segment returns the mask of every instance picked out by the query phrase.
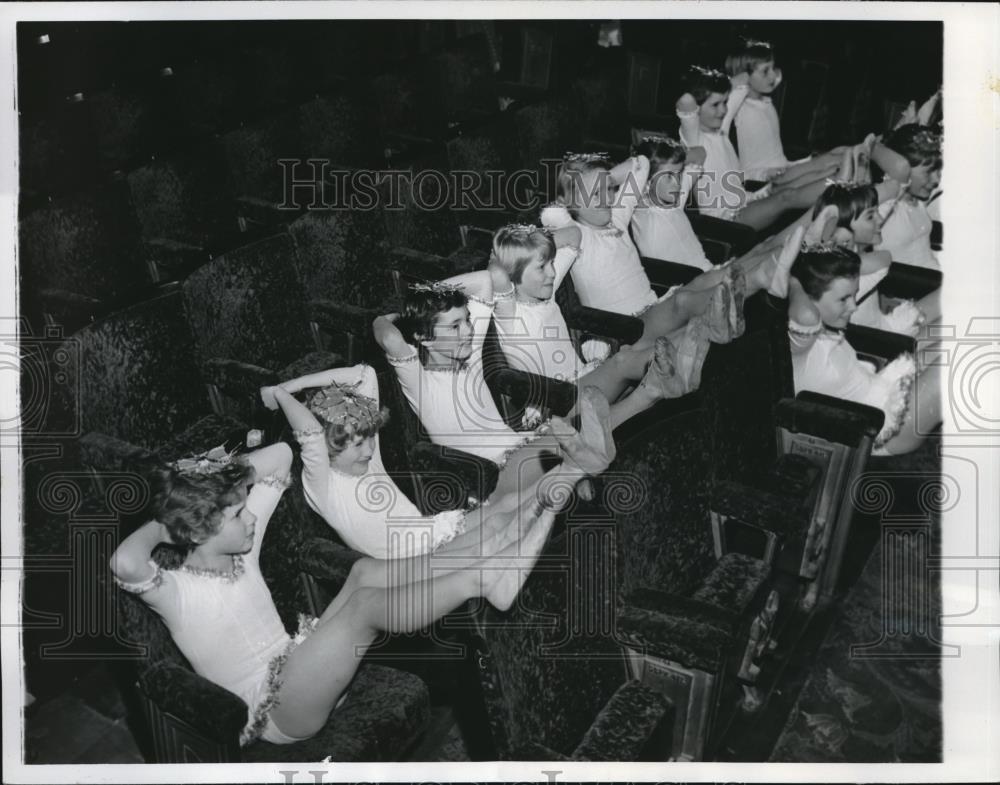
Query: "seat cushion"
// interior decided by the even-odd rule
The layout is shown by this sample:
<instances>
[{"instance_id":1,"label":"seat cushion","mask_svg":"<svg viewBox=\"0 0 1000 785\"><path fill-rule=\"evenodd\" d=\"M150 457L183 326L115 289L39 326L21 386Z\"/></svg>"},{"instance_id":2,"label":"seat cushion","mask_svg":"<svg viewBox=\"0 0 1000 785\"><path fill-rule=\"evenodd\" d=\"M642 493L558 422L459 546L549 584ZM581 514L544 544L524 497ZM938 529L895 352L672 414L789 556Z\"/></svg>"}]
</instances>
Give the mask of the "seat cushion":
<instances>
[{"instance_id":1,"label":"seat cushion","mask_svg":"<svg viewBox=\"0 0 1000 785\"><path fill-rule=\"evenodd\" d=\"M426 685L415 675L384 666L366 665L359 671L348 692L345 702L333 712L323 729L311 739L282 746L258 740L243 751L248 762L292 761L322 761L328 758L337 762L398 760L419 736L430 717L430 698Z\"/></svg>"}]
</instances>

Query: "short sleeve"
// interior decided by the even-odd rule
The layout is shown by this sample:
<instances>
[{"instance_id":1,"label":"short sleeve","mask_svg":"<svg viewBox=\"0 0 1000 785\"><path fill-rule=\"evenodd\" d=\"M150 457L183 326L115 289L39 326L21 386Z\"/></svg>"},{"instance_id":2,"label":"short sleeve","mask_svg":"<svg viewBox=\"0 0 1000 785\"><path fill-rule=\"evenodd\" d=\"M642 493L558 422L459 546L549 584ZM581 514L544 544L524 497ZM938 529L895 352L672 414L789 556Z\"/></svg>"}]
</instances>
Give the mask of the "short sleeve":
<instances>
[{"instance_id":1,"label":"short sleeve","mask_svg":"<svg viewBox=\"0 0 1000 785\"><path fill-rule=\"evenodd\" d=\"M788 326L789 339L793 349L803 350L811 346L822 331L823 327L821 323L813 325L804 325L794 320L789 319Z\"/></svg>"},{"instance_id":2,"label":"short sleeve","mask_svg":"<svg viewBox=\"0 0 1000 785\"><path fill-rule=\"evenodd\" d=\"M161 568L154 560L150 559L147 563L152 569L152 574L147 579L137 582L127 582L122 580L115 576L114 579L117 586L127 592L138 595L142 595L159 588L163 582L163 572Z\"/></svg>"},{"instance_id":3,"label":"short sleeve","mask_svg":"<svg viewBox=\"0 0 1000 785\"><path fill-rule=\"evenodd\" d=\"M478 298L474 298L470 297L468 301L469 316L473 327L473 345L475 350L481 350L492 318L494 308L492 303L488 303Z\"/></svg>"},{"instance_id":4,"label":"short sleeve","mask_svg":"<svg viewBox=\"0 0 1000 785\"><path fill-rule=\"evenodd\" d=\"M378 403L379 401L379 390L377 376L374 368L364 363L361 367L361 377L358 389L359 393L373 399Z\"/></svg>"}]
</instances>

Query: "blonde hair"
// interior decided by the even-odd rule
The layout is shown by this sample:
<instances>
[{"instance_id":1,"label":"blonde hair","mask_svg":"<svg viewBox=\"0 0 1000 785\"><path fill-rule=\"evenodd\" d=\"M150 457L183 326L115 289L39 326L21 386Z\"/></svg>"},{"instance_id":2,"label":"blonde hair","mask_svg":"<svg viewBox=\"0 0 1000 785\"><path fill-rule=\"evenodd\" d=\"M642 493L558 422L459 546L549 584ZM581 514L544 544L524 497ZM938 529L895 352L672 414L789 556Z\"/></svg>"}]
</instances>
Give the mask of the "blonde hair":
<instances>
[{"instance_id":1,"label":"blonde hair","mask_svg":"<svg viewBox=\"0 0 1000 785\"><path fill-rule=\"evenodd\" d=\"M556 187L556 202L565 207L572 217L576 219L579 206L580 188L580 179L583 174L595 170L609 172L612 168L612 164L604 154L589 155L581 154L579 155L567 155L557 170Z\"/></svg>"},{"instance_id":2,"label":"blonde hair","mask_svg":"<svg viewBox=\"0 0 1000 785\"><path fill-rule=\"evenodd\" d=\"M539 227L521 224L510 224L499 229L495 234L493 240L493 259L508 275L514 284L520 284L524 269L533 261L540 258L543 264L554 258L556 249L554 241L549 232Z\"/></svg>"}]
</instances>

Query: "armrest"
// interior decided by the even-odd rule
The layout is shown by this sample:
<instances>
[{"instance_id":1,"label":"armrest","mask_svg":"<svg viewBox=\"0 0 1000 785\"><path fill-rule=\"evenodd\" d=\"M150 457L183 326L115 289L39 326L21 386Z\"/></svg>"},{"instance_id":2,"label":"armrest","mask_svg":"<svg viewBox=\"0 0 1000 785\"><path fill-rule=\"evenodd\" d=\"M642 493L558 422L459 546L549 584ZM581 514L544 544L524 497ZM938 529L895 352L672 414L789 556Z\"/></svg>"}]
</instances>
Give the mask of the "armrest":
<instances>
[{"instance_id":1,"label":"armrest","mask_svg":"<svg viewBox=\"0 0 1000 785\"><path fill-rule=\"evenodd\" d=\"M79 444L81 463L98 471L122 471L151 466L155 458L150 450L100 432L88 432L80 437Z\"/></svg>"},{"instance_id":2,"label":"armrest","mask_svg":"<svg viewBox=\"0 0 1000 785\"><path fill-rule=\"evenodd\" d=\"M642 257L641 262L651 282L667 288L676 285L685 285L701 274L701 270L692 266L650 257Z\"/></svg>"},{"instance_id":3,"label":"armrest","mask_svg":"<svg viewBox=\"0 0 1000 785\"><path fill-rule=\"evenodd\" d=\"M704 601L645 588L641 588L628 595L618 621L618 638L629 647L656 657L678 662L685 666L714 672L723 664L727 652L734 644L734 636L738 623L738 616L733 612Z\"/></svg>"},{"instance_id":4,"label":"armrest","mask_svg":"<svg viewBox=\"0 0 1000 785\"><path fill-rule=\"evenodd\" d=\"M493 383L501 394L508 396L520 405L535 404L550 409L555 415L565 415L576 405L577 387L574 383L554 379L534 373L508 368L504 368L494 375Z\"/></svg>"},{"instance_id":5,"label":"armrest","mask_svg":"<svg viewBox=\"0 0 1000 785\"><path fill-rule=\"evenodd\" d=\"M756 232L750 227L733 221L729 221L705 215L699 212L689 211L687 215L696 235L718 240L727 243L732 247L733 255L740 256L752 248L757 242Z\"/></svg>"},{"instance_id":6,"label":"armrest","mask_svg":"<svg viewBox=\"0 0 1000 785\"><path fill-rule=\"evenodd\" d=\"M847 339L853 349L858 353L889 361L907 352L913 354L915 350L915 342L913 338L908 336L853 324L848 326L846 333Z\"/></svg>"},{"instance_id":7,"label":"armrest","mask_svg":"<svg viewBox=\"0 0 1000 785\"><path fill-rule=\"evenodd\" d=\"M374 335L372 331L372 324L375 318L381 314L379 310L350 305L327 299L314 299L309 302L310 316L322 332L332 335L348 335L361 344L363 355L364 349L374 344Z\"/></svg>"},{"instance_id":8,"label":"armrest","mask_svg":"<svg viewBox=\"0 0 1000 785\"><path fill-rule=\"evenodd\" d=\"M274 202L256 197L243 195L235 198L237 210L241 218L261 225L273 226L293 220L301 212L297 210L283 210Z\"/></svg>"},{"instance_id":9,"label":"armrest","mask_svg":"<svg viewBox=\"0 0 1000 785\"><path fill-rule=\"evenodd\" d=\"M919 299L942 287L942 271L893 261L889 268L888 274L877 286L879 293L887 296L908 299Z\"/></svg>"},{"instance_id":10,"label":"armrest","mask_svg":"<svg viewBox=\"0 0 1000 785\"><path fill-rule=\"evenodd\" d=\"M444 257L400 246L396 246L389 249L391 267L394 273L415 278L434 281L439 280L451 274L448 259Z\"/></svg>"},{"instance_id":11,"label":"armrest","mask_svg":"<svg viewBox=\"0 0 1000 785\"><path fill-rule=\"evenodd\" d=\"M216 385L226 394L231 396L256 395L260 387L277 384L280 380L276 372L266 368L252 364L223 358L209 358L202 364L206 382Z\"/></svg>"},{"instance_id":12,"label":"armrest","mask_svg":"<svg viewBox=\"0 0 1000 785\"><path fill-rule=\"evenodd\" d=\"M299 562L301 570L317 580L328 581L340 586L345 582L354 563L365 556L329 539L320 537L312 537L304 540L299 556Z\"/></svg>"},{"instance_id":13,"label":"armrest","mask_svg":"<svg viewBox=\"0 0 1000 785\"><path fill-rule=\"evenodd\" d=\"M248 705L236 695L187 668L175 663L158 662L140 675L139 680L142 690L160 709L194 726L208 737L222 743L232 743L238 738L249 717Z\"/></svg>"},{"instance_id":14,"label":"armrest","mask_svg":"<svg viewBox=\"0 0 1000 785\"><path fill-rule=\"evenodd\" d=\"M624 344L632 344L640 339L644 330L644 325L641 319L633 316L614 313L580 305L575 305L562 311L567 324L570 328L602 337L614 339Z\"/></svg>"},{"instance_id":15,"label":"armrest","mask_svg":"<svg viewBox=\"0 0 1000 785\"><path fill-rule=\"evenodd\" d=\"M798 394L795 399L783 399L775 405L776 425L793 433L803 433L856 448L864 438L873 439L883 425L884 413L876 408L818 393L806 391Z\"/></svg>"},{"instance_id":16,"label":"armrest","mask_svg":"<svg viewBox=\"0 0 1000 785\"><path fill-rule=\"evenodd\" d=\"M595 761L627 761L642 760L643 752L658 738L666 741L666 735L672 728L673 709L666 696L645 686L637 680L631 680L622 685L603 708L572 754L572 760Z\"/></svg>"},{"instance_id":17,"label":"armrest","mask_svg":"<svg viewBox=\"0 0 1000 785\"><path fill-rule=\"evenodd\" d=\"M202 265L208 262L211 256L208 250L203 247L162 237L143 239L142 246L148 263L153 266L154 276L157 281L166 281L182 279Z\"/></svg>"},{"instance_id":18,"label":"armrest","mask_svg":"<svg viewBox=\"0 0 1000 785\"><path fill-rule=\"evenodd\" d=\"M458 508L469 499L484 501L494 489L499 471L497 465L491 461L472 454L428 442L419 442L410 449L409 456L416 479L419 498L416 505L426 513ZM455 491L446 489L443 480L461 484L461 490Z\"/></svg>"},{"instance_id":19,"label":"armrest","mask_svg":"<svg viewBox=\"0 0 1000 785\"><path fill-rule=\"evenodd\" d=\"M53 321L58 323L70 330L74 330L93 321L101 316L108 307L104 301L74 292L55 288L44 288L37 293L42 309Z\"/></svg>"}]
</instances>

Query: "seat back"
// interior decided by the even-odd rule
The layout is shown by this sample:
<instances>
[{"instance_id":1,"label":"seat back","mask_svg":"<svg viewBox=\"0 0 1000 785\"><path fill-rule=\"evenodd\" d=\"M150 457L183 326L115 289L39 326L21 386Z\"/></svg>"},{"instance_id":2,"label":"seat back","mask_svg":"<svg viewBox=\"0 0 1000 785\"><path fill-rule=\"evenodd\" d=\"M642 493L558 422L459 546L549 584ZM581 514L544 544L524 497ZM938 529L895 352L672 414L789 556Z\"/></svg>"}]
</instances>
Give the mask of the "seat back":
<instances>
[{"instance_id":1,"label":"seat back","mask_svg":"<svg viewBox=\"0 0 1000 785\"><path fill-rule=\"evenodd\" d=\"M297 274L295 249L291 236L282 233L236 249L216 258L190 275L183 284L184 303L191 329L196 338L198 359L203 362L215 357L251 363L277 371L313 349L314 345L307 318L304 313L307 299Z\"/></svg>"},{"instance_id":2,"label":"seat back","mask_svg":"<svg viewBox=\"0 0 1000 785\"><path fill-rule=\"evenodd\" d=\"M195 358L194 339L188 326L180 292L174 291L122 310L80 331L71 338L72 355L79 358L76 380L79 397L78 409L83 432L98 432L150 449L156 448L211 411Z\"/></svg>"},{"instance_id":3,"label":"seat back","mask_svg":"<svg viewBox=\"0 0 1000 785\"><path fill-rule=\"evenodd\" d=\"M678 595L688 595L713 568L715 561L714 545L709 520L709 499L713 456L710 450L711 432L696 393L682 398L661 402L652 412L658 415L644 420L646 426L619 444L618 454L605 479L605 494L630 500L629 504L616 502L621 574L626 594L647 587Z\"/></svg>"},{"instance_id":4,"label":"seat back","mask_svg":"<svg viewBox=\"0 0 1000 785\"><path fill-rule=\"evenodd\" d=\"M778 455L802 456L820 471L819 486L797 574L809 584L802 603L806 609L832 601L835 597L842 559L849 536L853 513L851 489L864 473L875 437L882 425L883 415L878 409L811 392L801 392L793 399L783 399L776 408L778 446Z\"/></svg>"},{"instance_id":5,"label":"seat back","mask_svg":"<svg viewBox=\"0 0 1000 785\"><path fill-rule=\"evenodd\" d=\"M384 306L389 298L390 282L384 268L384 244L386 240L384 221L380 210L311 210L290 224L289 230L295 242L295 257L297 269L309 296L367 308L374 308Z\"/></svg>"},{"instance_id":6,"label":"seat back","mask_svg":"<svg viewBox=\"0 0 1000 785\"><path fill-rule=\"evenodd\" d=\"M713 344L705 361L699 393L711 442L708 450L711 456L709 471L713 481L736 480L754 486L761 473L770 469L776 447L774 407L779 400L794 395L794 390L786 315L769 307L766 293L760 292L745 303L746 330L742 336L728 344Z\"/></svg>"},{"instance_id":7,"label":"seat back","mask_svg":"<svg viewBox=\"0 0 1000 785\"><path fill-rule=\"evenodd\" d=\"M151 284L153 280L139 249L139 227L123 183L117 181L56 200L50 205L21 216L18 233L20 272L26 294L37 292L44 288L56 288L104 301L117 299Z\"/></svg>"},{"instance_id":8,"label":"seat back","mask_svg":"<svg viewBox=\"0 0 1000 785\"><path fill-rule=\"evenodd\" d=\"M204 249L225 250L224 244L240 231L223 151L212 141L199 144L170 157L152 161L129 172L127 178L133 204L142 228L143 238L147 240L165 239L193 245Z\"/></svg>"},{"instance_id":9,"label":"seat back","mask_svg":"<svg viewBox=\"0 0 1000 785\"><path fill-rule=\"evenodd\" d=\"M570 755L605 704L627 678L621 646L614 639L620 583L615 564L615 526L608 520L595 520L582 510L566 512L566 531L553 536L510 611L500 612L485 603L475 617L478 640L476 655L487 714L497 756L503 760L524 759L523 749L534 742L563 755Z\"/></svg>"}]
</instances>

